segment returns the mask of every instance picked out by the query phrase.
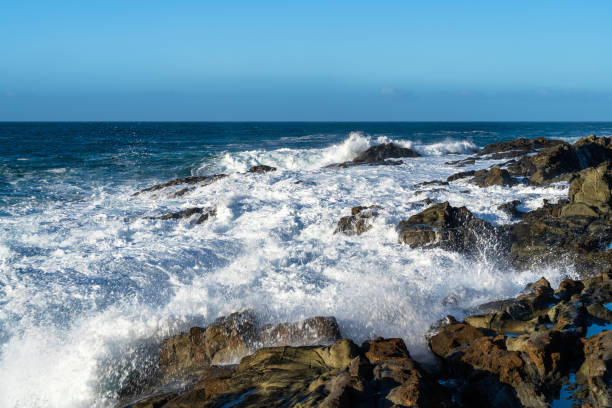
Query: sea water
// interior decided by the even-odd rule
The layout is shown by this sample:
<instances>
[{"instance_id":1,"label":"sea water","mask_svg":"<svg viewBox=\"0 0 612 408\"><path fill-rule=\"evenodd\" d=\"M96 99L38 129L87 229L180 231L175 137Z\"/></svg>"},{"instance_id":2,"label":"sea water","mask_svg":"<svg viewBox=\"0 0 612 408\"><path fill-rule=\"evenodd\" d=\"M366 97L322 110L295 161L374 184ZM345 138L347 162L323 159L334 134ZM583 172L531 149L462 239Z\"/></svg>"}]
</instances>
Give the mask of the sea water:
<instances>
[{"instance_id":1,"label":"sea water","mask_svg":"<svg viewBox=\"0 0 612 408\"><path fill-rule=\"evenodd\" d=\"M295 320L316 315L335 315L344 335L359 341L375 336L402 337L413 355L424 362L430 357L424 337L431 324L451 313L460 319L479 303L517 295L527 283L544 276L554 284L575 272L563 262L519 273L501 262L501 256L471 258L439 249L411 249L398 242L397 223L426 208L425 198L468 207L474 214L498 225L514 221L496 207L511 200L521 199L520 209L526 211L567 196L568 186L563 183L542 187L519 186L479 188L461 180L446 186L415 187L416 183L445 178L456 172L487 167L500 161L483 160L461 169L447 163L468 157L486 144L521 137L550 137L572 141L589 134L612 135L612 124L600 123L0 123L0 407L112 407L116 394L132 372L157 359L160 341L193 325L204 325L217 317L246 308L253 309L263 323ZM324 168L329 164L350 160L372 145L392 141L423 154L396 166L361 166L344 169ZM355 205L381 205L371 230L360 236L333 234L337 221ZM228 177L178 197L164 190L132 196L138 190L176 177L225 173ZM192 207L216 207L218 214L199 226L184 220L153 220L149 217ZM243 174L250 166L259 164L277 167L277 171L264 174ZM482 242L482 246L496 247L494 242Z\"/></svg>"}]
</instances>

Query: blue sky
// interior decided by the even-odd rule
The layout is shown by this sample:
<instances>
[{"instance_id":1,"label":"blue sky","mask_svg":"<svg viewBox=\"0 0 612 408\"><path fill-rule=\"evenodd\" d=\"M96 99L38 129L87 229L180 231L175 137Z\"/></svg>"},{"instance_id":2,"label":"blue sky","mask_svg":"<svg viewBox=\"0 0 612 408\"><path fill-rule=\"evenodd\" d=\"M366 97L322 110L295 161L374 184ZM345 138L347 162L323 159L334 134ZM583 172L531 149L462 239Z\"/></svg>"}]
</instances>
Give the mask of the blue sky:
<instances>
[{"instance_id":1,"label":"blue sky","mask_svg":"<svg viewBox=\"0 0 612 408\"><path fill-rule=\"evenodd\" d=\"M360 1L60 1L0 1L0 120L439 120L612 120L612 2L606 1Z\"/></svg>"}]
</instances>

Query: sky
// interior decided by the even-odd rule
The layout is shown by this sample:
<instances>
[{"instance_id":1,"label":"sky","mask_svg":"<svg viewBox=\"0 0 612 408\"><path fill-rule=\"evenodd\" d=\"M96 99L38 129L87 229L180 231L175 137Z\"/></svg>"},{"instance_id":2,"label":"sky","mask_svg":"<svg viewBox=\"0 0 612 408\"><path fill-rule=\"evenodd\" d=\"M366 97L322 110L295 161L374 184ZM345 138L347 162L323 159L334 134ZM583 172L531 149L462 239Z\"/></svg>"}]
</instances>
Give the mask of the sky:
<instances>
[{"instance_id":1,"label":"sky","mask_svg":"<svg viewBox=\"0 0 612 408\"><path fill-rule=\"evenodd\" d=\"M118 120L159 121L431 121L612 121L612 4L609 0L581 2L560 0L520 1L434 1L316 1L233 1L156 1L62 1L0 0L0 121Z\"/></svg>"}]
</instances>

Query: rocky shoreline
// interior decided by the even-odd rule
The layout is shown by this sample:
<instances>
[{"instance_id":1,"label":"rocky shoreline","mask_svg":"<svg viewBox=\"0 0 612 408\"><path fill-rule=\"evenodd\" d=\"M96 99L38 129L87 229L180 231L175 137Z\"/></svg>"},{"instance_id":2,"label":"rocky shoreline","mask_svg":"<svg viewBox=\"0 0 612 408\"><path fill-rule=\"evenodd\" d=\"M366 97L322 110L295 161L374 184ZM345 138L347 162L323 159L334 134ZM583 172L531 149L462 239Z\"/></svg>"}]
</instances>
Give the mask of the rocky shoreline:
<instances>
[{"instance_id":1,"label":"rocky shoreline","mask_svg":"<svg viewBox=\"0 0 612 408\"><path fill-rule=\"evenodd\" d=\"M429 207L397 224L398 241L412 248L442 248L470 256L488 251L510 268L523 269L558 262L574 265L581 276L580 280L565 279L555 291L544 278L529 285L519 297L485 304L461 322L450 316L433 326L427 338L430 349L438 357L439 366L425 368L413 360L402 339L372 339L358 345L342 336L334 317L315 317L298 322L264 325L248 310L219 319L208 327L196 327L162 342L158 366L133 375L119 394L119 407L230 407L239 406L354 407L456 407L484 406L499 407L546 407L556 404L596 407L612 407L612 205L612 139L590 135L573 144L547 139L522 139L490 145L469 158L451 163L459 168L483 159L509 160L482 170L460 172L443 181L428 182L443 185L465 178L478 187L547 184L563 181L570 184L568 198L522 214L517 202L503 205L517 222L499 227L475 216L466 208L423 200ZM418 157L417 152L388 143L370 148L352 161L328 166L338 171L350 166L402 164L399 158ZM365 236L380 206L365 202L339 221L335 233ZM166 191L175 196L225 177L225 174L174 180L142 190L137 194ZM195 208L154 218L165 220L191 217L196 224L215 216L215 209ZM254 176L276 169L258 165L247 172ZM573 402L562 400L571 393Z\"/></svg>"}]
</instances>

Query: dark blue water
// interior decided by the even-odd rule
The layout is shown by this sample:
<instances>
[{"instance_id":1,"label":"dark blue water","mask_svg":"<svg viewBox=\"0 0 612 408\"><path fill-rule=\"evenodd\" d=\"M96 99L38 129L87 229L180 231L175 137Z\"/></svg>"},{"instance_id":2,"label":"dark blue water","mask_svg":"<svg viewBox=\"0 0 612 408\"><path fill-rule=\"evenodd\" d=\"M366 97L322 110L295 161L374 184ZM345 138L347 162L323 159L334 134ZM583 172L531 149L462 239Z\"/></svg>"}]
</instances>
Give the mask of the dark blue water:
<instances>
[{"instance_id":1,"label":"dark blue water","mask_svg":"<svg viewBox=\"0 0 612 408\"><path fill-rule=\"evenodd\" d=\"M77 185L82 178L91 187L100 184L130 182L137 180L147 181L162 178L182 177L191 174L195 162L226 152L257 149L273 150L283 147L299 149L322 148L344 140L351 131L359 131L372 136L386 136L394 139L419 141L425 143L441 142L448 139L472 141L479 146L520 137L533 138L541 136L570 140L590 134L612 135L612 122L588 123L472 123L468 122L454 123L417 122L403 123L364 123L350 122L332 123L300 122L280 123L67 123L6 123L0 123L0 205L13 204L23 199L60 198L45 190L45 186L60 178L64 181L68 175L61 173L43 173L55 169L67 169ZM80 192L79 187L62 198L69 199ZM21 178L28 178L30 184L15 183Z\"/></svg>"}]
</instances>

